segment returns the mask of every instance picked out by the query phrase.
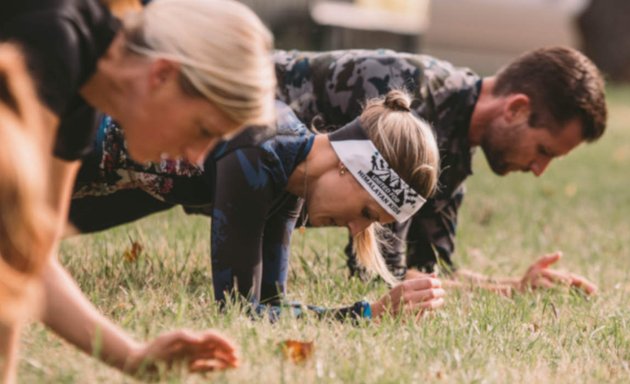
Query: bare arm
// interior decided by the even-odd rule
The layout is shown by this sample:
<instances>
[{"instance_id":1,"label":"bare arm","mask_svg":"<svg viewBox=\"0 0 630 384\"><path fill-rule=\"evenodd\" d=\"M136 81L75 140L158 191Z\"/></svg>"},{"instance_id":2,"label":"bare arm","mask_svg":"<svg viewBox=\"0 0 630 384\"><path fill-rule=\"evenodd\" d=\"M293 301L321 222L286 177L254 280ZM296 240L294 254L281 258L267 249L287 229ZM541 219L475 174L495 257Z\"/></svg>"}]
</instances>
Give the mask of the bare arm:
<instances>
[{"instance_id":1,"label":"bare arm","mask_svg":"<svg viewBox=\"0 0 630 384\"><path fill-rule=\"evenodd\" d=\"M100 357L109 364L123 370L127 363L127 358L138 351L140 345L126 335L107 319L99 313L96 309L85 297L75 282L54 256L44 272L44 281L46 296L46 303L43 320L45 324L66 340L88 354L92 353L97 342L101 345Z\"/></svg>"},{"instance_id":2,"label":"bare arm","mask_svg":"<svg viewBox=\"0 0 630 384\"><path fill-rule=\"evenodd\" d=\"M161 335L149 343L139 343L101 314L87 299L72 278L59 263L56 254L59 239L65 225L73 182L79 166L79 162L69 163L52 158L52 172L51 193L52 203L58 216L59 231L57 239L51 248L53 254L44 272L43 283L46 297L42 320L56 333L88 354L93 354L95 346L99 346L99 359L119 369L129 373L135 373L141 370L151 372L157 369L156 363L163 363L168 367L177 362L186 360L191 371L205 371L237 366L238 360L234 345L221 335L213 331L194 333L187 331L175 331Z\"/></svg>"},{"instance_id":3,"label":"bare arm","mask_svg":"<svg viewBox=\"0 0 630 384\"><path fill-rule=\"evenodd\" d=\"M88 354L92 353L98 332L102 346L101 359L120 369L124 369L127 357L138 350L140 346L99 313L96 309L83 294L75 282L59 262L56 254L62 230L65 226L72 188L79 166L79 162L68 163L51 157L51 173L50 189L51 203L55 210L60 230L56 241L51 247L52 251L48 264L43 274L43 281L45 296L45 306L43 312L43 322L59 335Z\"/></svg>"},{"instance_id":4,"label":"bare arm","mask_svg":"<svg viewBox=\"0 0 630 384\"><path fill-rule=\"evenodd\" d=\"M506 296L510 296L515 292L522 292L534 289L547 289L557 287L570 287L579 289L589 296L597 293L597 286L583 276L566 271L553 269L550 267L561 259L561 252L556 252L541 257L530 266L522 277L493 277L469 270L459 269L450 276L443 279L443 287L454 289L471 289L482 288ZM426 275L418 271L409 270L406 279Z\"/></svg>"}]
</instances>

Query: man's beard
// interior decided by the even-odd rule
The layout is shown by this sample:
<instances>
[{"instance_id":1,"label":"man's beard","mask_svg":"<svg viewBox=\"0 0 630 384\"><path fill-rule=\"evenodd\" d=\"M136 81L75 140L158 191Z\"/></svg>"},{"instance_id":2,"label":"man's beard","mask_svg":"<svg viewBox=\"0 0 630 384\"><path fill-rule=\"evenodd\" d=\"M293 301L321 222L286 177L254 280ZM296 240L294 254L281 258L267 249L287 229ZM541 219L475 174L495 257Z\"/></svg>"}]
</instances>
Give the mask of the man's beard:
<instances>
[{"instance_id":1,"label":"man's beard","mask_svg":"<svg viewBox=\"0 0 630 384\"><path fill-rule=\"evenodd\" d=\"M521 168L517 168L518 164L509 161L509 155L519 149L518 142L520 138L519 132L523 129L522 125L505 126L497 125L490 125L486 133L482 138L480 145L486 158L488 164L493 172L501 177L513 171L522 170Z\"/></svg>"},{"instance_id":2,"label":"man's beard","mask_svg":"<svg viewBox=\"0 0 630 384\"><path fill-rule=\"evenodd\" d=\"M507 162L505 162L503 151L498 150L490 150L487 142L482 142L481 146L488 164L491 169L496 175L503 176L510 172L509 166Z\"/></svg>"}]
</instances>

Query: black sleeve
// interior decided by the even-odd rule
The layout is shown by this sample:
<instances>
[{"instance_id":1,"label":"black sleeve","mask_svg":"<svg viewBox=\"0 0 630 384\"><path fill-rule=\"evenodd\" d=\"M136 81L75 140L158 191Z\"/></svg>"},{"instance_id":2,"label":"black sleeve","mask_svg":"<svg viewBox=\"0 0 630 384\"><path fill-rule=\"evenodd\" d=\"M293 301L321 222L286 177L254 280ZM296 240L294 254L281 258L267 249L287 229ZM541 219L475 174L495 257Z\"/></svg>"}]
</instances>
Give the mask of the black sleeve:
<instances>
[{"instance_id":1,"label":"black sleeve","mask_svg":"<svg viewBox=\"0 0 630 384\"><path fill-rule=\"evenodd\" d=\"M154 213L169 209L175 205L156 199L140 189L124 189L109 195L101 196L89 196L72 199L69 214L69 221L82 233L89 233L103 230L134 221Z\"/></svg>"},{"instance_id":2,"label":"black sleeve","mask_svg":"<svg viewBox=\"0 0 630 384\"><path fill-rule=\"evenodd\" d=\"M70 100L78 89L81 70L80 65L80 56L77 45L80 39L78 33L68 20L60 19L50 12L42 12L37 14L29 13L12 21L2 27L3 36L19 44L26 56L29 69L34 78L40 98L48 107L60 117L66 109Z\"/></svg>"},{"instance_id":3,"label":"black sleeve","mask_svg":"<svg viewBox=\"0 0 630 384\"><path fill-rule=\"evenodd\" d=\"M45 1L39 8L29 0L24 0L26 5L5 5L0 7L3 12L17 12L14 16L6 15L0 16L0 39L17 43L25 54L28 68L34 79L39 97L46 106L61 119L54 151L55 155L67 160L75 160L81 157L89 146L95 126L95 111L78 95L78 90L89 77L94 73L98 59L107 50L119 27L119 22L96 0L68 1L58 1L55 6Z\"/></svg>"},{"instance_id":4,"label":"black sleeve","mask_svg":"<svg viewBox=\"0 0 630 384\"><path fill-rule=\"evenodd\" d=\"M407 264L411 267L430 271L434 269L435 264L441 264L447 271L453 271L457 268L452 259L452 255L455 249L455 239L457 226L458 212L466 190L462 184L449 199L442 201L431 200L412 219L412 223L407 236L409 248Z\"/></svg>"},{"instance_id":5,"label":"black sleeve","mask_svg":"<svg viewBox=\"0 0 630 384\"><path fill-rule=\"evenodd\" d=\"M272 204L273 194L273 182L267 169L260 161L261 150L256 147L236 150L217 162L215 196L214 206L212 214L211 248L213 284L216 299L222 301L237 288L238 293L255 303L259 301L260 297L262 270L262 243L267 215Z\"/></svg>"},{"instance_id":6,"label":"black sleeve","mask_svg":"<svg viewBox=\"0 0 630 384\"><path fill-rule=\"evenodd\" d=\"M272 208L273 213L266 223L263 240L263 270L261 296L261 303L274 304L281 302L285 295L289 268L290 246L291 237L302 205L302 200L295 196L287 193L277 207Z\"/></svg>"}]
</instances>

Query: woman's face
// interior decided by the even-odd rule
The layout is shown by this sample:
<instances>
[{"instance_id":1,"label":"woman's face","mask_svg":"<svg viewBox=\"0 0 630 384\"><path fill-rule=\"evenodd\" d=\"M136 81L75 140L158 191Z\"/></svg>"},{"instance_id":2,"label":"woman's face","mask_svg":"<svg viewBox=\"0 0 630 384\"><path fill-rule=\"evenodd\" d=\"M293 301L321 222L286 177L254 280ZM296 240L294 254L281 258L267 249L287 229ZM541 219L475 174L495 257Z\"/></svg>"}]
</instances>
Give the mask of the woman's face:
<instances>
[{"instance_id":1,"label":"woman's face","mask_svg":"<svg viewBox=\"0 0 630 384\"><path fill-rule=\"evenodd\" d=\"M393 217L383 209L346 169L343 175L338 168L324 174L311 186L307 185L306 203L309 216L310 225L317 227L324 226L346 226L353 237L375 222L383 224L394 221Z\"/></svg>"},{"instance_id":2,"label":"woman's face","mask_svg":"<svg viewBox=\"0 0 630 384\"><path fill-rule=\"evenodd\" d=\"M191 162L202 163L206 155L225 135L235 131L240 127L214 105L206 99L185 94L179 82L179 72L176 67L168 67L168 62L166 68L157 68L151 67L153 72L149 75L145 92L140 92L135 101L129 104L134 113L127 113L126 121L120 121L124 130L129 152L133 159L140 162L157 161L164 155L170 158L184 158Z\"/></svg>"}]
</instances>

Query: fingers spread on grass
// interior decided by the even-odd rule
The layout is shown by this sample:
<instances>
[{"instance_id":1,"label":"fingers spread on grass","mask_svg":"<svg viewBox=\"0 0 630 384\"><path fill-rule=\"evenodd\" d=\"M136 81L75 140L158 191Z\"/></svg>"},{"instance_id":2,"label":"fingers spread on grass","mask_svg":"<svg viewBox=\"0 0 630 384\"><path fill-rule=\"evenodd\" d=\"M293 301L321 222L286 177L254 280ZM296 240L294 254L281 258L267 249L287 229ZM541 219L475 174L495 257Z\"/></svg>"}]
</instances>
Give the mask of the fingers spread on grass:
<instances>
[{"instance_id":1,"label":"fingers spread on grass","mask_svg":"<svg viewBox=\"0 0 630 384\"><path fill-rule=\"evenodd\" d=\"M589 295L593 295L597 293L598 287L593 283L588 280L584 277L576 274L570 273L571 279L572 280L571 285L575 287L579 288Z\"/></svg>"},{"instance_id":2,"label":"fingers spread on grass","mask_svg":"<svg viewBox=\"0 0 630 384\"><path fill-rule=\"evenodd\" d=\"M175 364L181 362L188 361L189 368L194 366L197 371L202 371L214 369L223 369L229 367L234 367L238 365L238 358L236 355L236 348L233 343L216 331L207 331L200 334L185 330L181 330L162 335L152 342L146 351L146 358L155 361L162 361L170 368Z\"/></svg>"},{"instance_id":3,"label":"fingers spread on grass","mask_svg":"<svg viewBox=\"0 0 630 384\"><path fill-rule=\"evenodd\" d=\"M193 362L200 359L203 360L219 360L223 365L234 367L238 365L238 358L236 354L236 348L234 344L219 333L215 331L207 331L200 334L193 334L189 332L181 333L177 335L177 342L173 344L171 351L175 355L171 358L186 359Z\"/></svg>"},{"instance_id":4,"label":"fingers spread on grass","mask_svg":"<svg viewBox=\"0 0 630 384\"><path fill-rule=\"evenodd\" d=\"M190 361L193 362L197 360L217 360L223 362L226 366L233 367L237 367L239 364L239 359L234 353L226 352L222 350L203 349L199 349L189 355Z\"/></svg>"},{"instance_id":5,"label":"fingers spread on grass","mask_svg":"<svg viewBox=\"0 0 630 384\"><path fill-rule=\"evenodd\" d=\"M544 256L543 256L536 261L533 266L533 267L542 269L547 268L560 260L562 256L562 252L558 251Z\"/></svg>"},{"instance_id":6,"label":"fingers spread on grass","mask_svg":"<svg viewBox=\"0 0 630 384\"><path fill-rule=\"evenodd\" d=\"M407 280L400 284L404 292L409 291L423 290L433 288L441 288L442 284L439 279L433 278L424 277L416 279Z\"/></svg>"},{"instance_id":7,"label":"fingers spread on grass","mask_svg":"<svg viewBox=\"0 0 630 384\"><path fill-rule=\"evenodd\" d=\"M546 269L541 272L541 276L557 284L561 284L567 286L572 285L572 278L568 273L551 269Z\"/></svg>"},{"instance_id":8,"label":"fingers spread on grass","mask_svg":"<svg viewBox=\"0 0 630 384\"><path fill-rule=\"evenodd\" d=\"M236 345L232 341L228 339L218 332L212 330L208 330L199 335L202 344L214 345L214 348L220 349L226 352L232 353L236 353Z\"/></svg>"},{"instance_id":9,"label":"fingers spread on grass","mask_svg":"<svg viewBox=\"0 0 630 384\"><path fill-rule=\"evenodd\" d=\"M415 269L410 269L406 272L404 280L411 280L421 278L425 278L431 276L427 274L428 273L421 272ZM436 276L432 276L433 277L435 277Z\"/></svg>"},{"instance_id":10,"label":"fingers spread on grass","mask_svg":"<svg viewBox=\"0 0 630 384\"><path fill-rule=\"evenodd\" d=\"M549 269L541 271L541 276L553 283L558 284L565 286L578 288L582 290L589 295L594 294L597 290L597 286L584 277L580 275L562 271L557 271Z\"/></svg>"},{"instance_id":11,"label":"fingers spread on grass","mask_svg":"<svg viewBox=\"0 0 630 384\"><path fill-rule=\"evenodd\" d=\"M541 288L548 289L552 289L557 286L556 285L553 281L543 277L540 277L535 280L531 282L530 287L533 289L537 289Z\"/></svg>"},{"instance_id":12,"label":"fingers spread on grass","mask_svg":"<svg viewBox=\"0 0 630 384\"><path fill-rule=\"evenodd\" d=\"M432 288L434 289L429 289L410 292L404 295L403 298L405 304L409 304L413 305L424 302L444 297L446 293L442 288Z\"/></svg>"},{"instance_id":13,"label":"fingers spread on grass","mask_svg":"<svg viewBox=\"0 0 630 384\"><path fill-rule=\"evenodd\" d=\"M443 306L445 302L443 298L440 298L432 300L423 302L417 305L422 309L425 310L433 310L439 308Z\"/></svg>"},{"instance_id":14,"label":"fingers spread on grass","mask_svg":"<svg viewBox=\"0 0 630 384\"><path fill-rule=\"evenodd\" d=\"M205 360L199 360L195 361L189 365L189 371L191 372L200 373L226 369L230 366L225 363L225 362L218 360L209 359Z\"/></svg>"}]
</instances>

